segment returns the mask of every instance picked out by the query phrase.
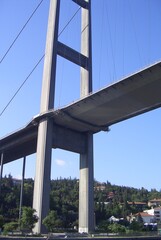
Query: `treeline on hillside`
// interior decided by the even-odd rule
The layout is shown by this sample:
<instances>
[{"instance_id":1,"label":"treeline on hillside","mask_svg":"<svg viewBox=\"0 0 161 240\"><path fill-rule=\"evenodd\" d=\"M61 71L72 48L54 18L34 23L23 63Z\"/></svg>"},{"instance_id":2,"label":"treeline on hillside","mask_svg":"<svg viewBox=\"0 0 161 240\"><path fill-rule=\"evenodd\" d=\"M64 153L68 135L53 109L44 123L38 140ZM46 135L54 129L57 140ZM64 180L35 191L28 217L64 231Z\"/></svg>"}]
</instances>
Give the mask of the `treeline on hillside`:
<instances>
[{"instance_id":1,"label":"treeline on hillside","mask_svg":"<svg viewBox=\"0 0 161 240\"><path fill-rule=\"evenodd\" d=\"M161 198L161 192L154 189L148 190L144 188L138 189L130 187L121 186L113 185L110 182L102 183L95 181L94 184L94 196L95 208L96 224L99 225L102 221L106 220L112 216L126 219L127 216L144 210L145 204L141 207L135 204L129 205L128 202L144 202L146 203L150 200L156 198ZM63 179L51 180L50 205L50 210L55 212L54 216L56 221L61 219L61 227L66 228L70 228L78 224L78 213L79 191L79 179ZM1 182L0 205L0 216L1 214L6 222L16 221L19 217L20 191L21 185L21 181L14 179L13 179L11 175L4 177ZM25 179L24 183L23 200L23 206L32 207L33 191L34 183L33 179Z\"/></svg>"}]
</instances>

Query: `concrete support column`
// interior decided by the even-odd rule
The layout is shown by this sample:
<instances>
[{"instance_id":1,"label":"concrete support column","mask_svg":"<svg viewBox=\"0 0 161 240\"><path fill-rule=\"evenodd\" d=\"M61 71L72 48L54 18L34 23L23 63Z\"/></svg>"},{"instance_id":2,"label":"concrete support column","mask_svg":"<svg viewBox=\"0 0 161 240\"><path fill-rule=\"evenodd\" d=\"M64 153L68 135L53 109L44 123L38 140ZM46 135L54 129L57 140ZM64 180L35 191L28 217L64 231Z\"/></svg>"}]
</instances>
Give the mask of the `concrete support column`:
<instances>
[{"instance_id":1,"label":"concrete support column","mask_svg":"<svg viewBox=\"0 0 161 240\"><path fill-rule=\"evenodd\" d=\"M50 185L50 181L51 163L51 159L52 139L52 121L48 120L47 120L40 122L38 131L39 137L38 135L37 151L36 172L34 186L34 192L33 207L36 211L38 216L39 217L38 222L35 226L34 231L36 233L44 233L46 232L45 228L42 224L43 219L45 218L48 213L49 209L49 205Z\"/></svg>"},{"instance_id":2,"label":"concrete support column","mask_svg":"<svg viewBox=\"0 0 161 240\"><path fill-rule=\"evenodd\" d=\"M81 80L80 93L81 97L85 97L85 96L89 95L90 92L92 92L92 45L91 26L91 4L90 0L86 0L88 3L89 1L88 8L89 9L86 9L82 8L82 16L81 35L81 53L88 58L87 68L81 68Z\"/></svg>"},{"instance_id":3,"label":"concrete support column","mask_svg":"<svg viewBox=\"0 0 161 240\"><path fill-rule=\"evenodd\" d=\"M4 153L1 153L1 165L0 178L0 194L1 192L1 185L3 172L3 165Z\"/></svg>"},{"instance_id":4,"label":"concrete support column","mask_svg":"<svg viewBox=\"0 0 161 240\"><path fill-rule=\"evenodd\" d=\"M88 233L94 231L94 206L93 179L93 138L92 134L89 133L87 137L88 138L87 149L87 153L85 154L81 154L80 157L80 172L79 191L79 231L80 233L84 232Z\"/></svg>"},{"instance_id":5,"label":"concrete support column","mask_svg":"<svg viewBox=\"0 0 161 240\"><path fill-rule=\"evenodd\" d=\"M36 167L36 171L34 187L34 192L33 207L36 211L39 219L33 231L36 233L45 233L45 228L42 224L43 219L45 218L48 213L49 209L50 180L51 164L52 140L52 131L53 127L52 122L50 118L47 118L42 120L39 124L38 130L37 151ZM41 113L45 112L54 107L55 86L56 66L57 46L58 32L59 12L60 4L60 0L50 0L50 5L47 36L45 56L43 78L42 88L41 103Z\"/></svg>"},{"instance_id":6,"label":"concrete support column","mask_svg":"<svg viewBox=\"0 0 161 240\"><path fill-rule=\"evenodd\" d=\"M94 231L94 204L93 183L94 179L93 174L93 134L89 133L87 135L87 139L86 154L80 154L80 169L79 192L79 232L84 232L88 233ZM90 0L86 0L89 4L87 9L82 8L82 18L81 41L81 53L88 58L88 64L87 69L81 68L81 97L87 96L92 90L92 62L91 29L91 4Z\"/></svg>"},{"instance_id":7,"label":"concrete support column","mask_svg":"<svg viewBox=\"0 0 161 240\"><path fill-rule=\"evenodd\" d=\"M23 159L23 163L22 176L21 185L20 198L19 213L19 228L21 225L21 221L22 209L23 197L23 193L24 181L25 171L26 159L26 155Z\"/></svg>"}]
</instances>

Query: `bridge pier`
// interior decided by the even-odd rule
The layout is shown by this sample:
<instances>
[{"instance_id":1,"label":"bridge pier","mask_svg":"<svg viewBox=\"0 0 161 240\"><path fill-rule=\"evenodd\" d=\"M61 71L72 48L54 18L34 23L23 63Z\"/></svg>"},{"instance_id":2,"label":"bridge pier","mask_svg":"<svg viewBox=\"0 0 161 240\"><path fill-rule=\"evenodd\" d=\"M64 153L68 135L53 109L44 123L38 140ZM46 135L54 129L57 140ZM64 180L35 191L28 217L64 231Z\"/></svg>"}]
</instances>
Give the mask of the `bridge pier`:
<instances>
[{"instance_id":1,"label":"bridge pier","mask_svg":"<svg viewBox=\"0 0 161 240\"><path fill-rule=\"evenodd\" d=\"M46 230L42 223L43 219L45 218L48 213L49 209L49 205L50 185L50 181L51 163L51 159L52 139L52 124L51 120L46 119L48 120L43 121L39 124L38 135L37 151L36 172L34 186L34 192L33 207L36 211L39 219L35 226L34 231L36 233L44 233L47 231Z\"/></svg>"},{"instance_id":2,"label":"bridge pier","mask_svg":"<svg viewBox=\"0 0 161 240\"><path fill-rule=\"evenodd\" d=\"M26 160L26 155L23 159L23 162L22 175L21 185L20 198L19 213L19 227L21 227L21 220L22 212L23 198L24 183L25 172Z\"/></svg>"},{"instance_id":3,"label":"bridge pier","mask_svg":"<svg viewBox=\"0 0 161 240\"><path fill-rule=\"evenodd\" d=\"M42 119L39 123L38 132L37 148L36 165L36 172L34 186L34 190L33 207L36 211L38 216L38 220L33 231L36 233L45 233L46 230L42 223L43 219L47 216L49 209L50 180L51 164L52 144L53 122L48 116L46 119ZM51 0L50 5L47 36L45 56L43 76L42 90L41 101L41 107L40 112L42 113L46 112L54 107L55 84L56 70L57 43L58 35L59 10L60 6L60 0Z\"/></svg>"},{"instance_id":4,"label":"bridge pier","mask_svg":"<svg viewBox=\"0 0 161 240\"><path fill-rule=\"evenodd\" d=\"M93 188L93 161L93 135L89 133L88 135L87 150L86 154L81 154L80 157L80 170L79 189L79 232L81 233L85 232L86 233L93 232L94 230L94 200L93 195L94 197Z\"/></svg>"},{"instance_id":5,"label":"bridge pier","mask_svg":"<svg viewBox=\"0 0 161 240\"><path fill-rule=\"evenodd\" d=\"M50 5L48 28L46 44L46 49L44 66L43 79L41 102L41 113L47 112L54 107L55 84L56 68L56 59L58 54L81 66L81 97L87 96L92 90L92 76L91 43L91 7L90 0L82 1L75 1L78 5L82 6L82 16L81 39L81 54L63 44L58 41L58 30L59 16L60 0L51 0ZM60 128L62 133L64 131L63 126L56 126L50 118L51 117L47 117L39 122L38 131L37 150L36 171L34 189L33 207L36 211L39 219L34 229L34 233L44 233L45 229L42 222L48 213L49 207L50 178L51 162L52 141L56 139L55 145L58 145L57 140L64 150L65 145L63 137L65 133L58 138L56 132L59 130L54 128ZM94 219L93 174L93 134L79 131L75 134L78 135L82 134L80 141L83 137L85 140L83 152L79 150L80 158L79 205L79 232L90 232L94 230ZM69 138L72 138L71 133ZM69 144L71 146L71 139ZM72 145L72 152L74 148Z\"/></svg>"},{"instance_id":6,"label":"bridge pier","mask_svg":"<svg viewBox=\"0 0 161 240\"><path fill-rule=\"evenodd\" d=\"M0 194L1 192L1 185L2 181L3 169L3 163L4 157L4 153L2 151L1 156L1 165L0 178Z\"/></svg>"},{"instance_id":7,"label":"bridge pier","mask_svg":"<svg viewBox=\"0 0 161 240\"><path fill-rule=\"evenodd\" d=\"M93 133L88 133L86 148L86 153L80 155L80 169L79 192L79 232L84 232L88 233L94 231L94 201L93 184L94 180L93 165ZM88 8L82 8L81 39L81 52L88 60L88 66L86 69L81 67L81 97L87 96L92 90L92 52L91 29L91 0L85 0L88 4Z\"/></svg>"}]
</instances>

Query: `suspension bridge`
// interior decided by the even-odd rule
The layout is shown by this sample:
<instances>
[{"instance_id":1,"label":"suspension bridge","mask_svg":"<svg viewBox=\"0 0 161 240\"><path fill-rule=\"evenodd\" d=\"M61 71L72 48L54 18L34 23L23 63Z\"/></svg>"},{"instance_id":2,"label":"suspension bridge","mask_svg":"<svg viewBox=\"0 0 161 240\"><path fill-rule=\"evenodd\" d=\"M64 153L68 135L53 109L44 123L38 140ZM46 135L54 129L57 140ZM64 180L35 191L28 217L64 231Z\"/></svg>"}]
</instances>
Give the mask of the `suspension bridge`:
<instances>
[{"instance_id":1,"label":"suspension bridge","mask_svg":"<svg viewBox=\"0 0 161 240\"><path fill-rule=\"evenodd\" d=\"M49 208L49 193L51 162L51 152L52 148L59 148L80 154L80 169L79 192L79 232L89 232L94 230L93 178L93 135L101 131L108 131L110 126L117 123L160 107L161 105L161 96L160 92L161 86L161 62L156 63L114 83L92 94L92 50L91 46L92 42L91 37L91 2L82 0L73 0L74 3L79 5L82 10L81 49L81 53L58 41L58 33L60 0L51 0L50 6L48 30L47 37L42 89L41 106L40 114L36 116L23 128L5 137L0 139L1 173L2 178L3 164L8 163L20 158L26 158L29 154L37 153L36 173L35 180L33 206L37 211L39 219L34 231L38 233L45 231L42 224L43 218L47 215ZM78 65L81 69L81 99L62 108L55 110L54 105L56 65L57 54L58 55Z\"/></svg>"}]
</instances>

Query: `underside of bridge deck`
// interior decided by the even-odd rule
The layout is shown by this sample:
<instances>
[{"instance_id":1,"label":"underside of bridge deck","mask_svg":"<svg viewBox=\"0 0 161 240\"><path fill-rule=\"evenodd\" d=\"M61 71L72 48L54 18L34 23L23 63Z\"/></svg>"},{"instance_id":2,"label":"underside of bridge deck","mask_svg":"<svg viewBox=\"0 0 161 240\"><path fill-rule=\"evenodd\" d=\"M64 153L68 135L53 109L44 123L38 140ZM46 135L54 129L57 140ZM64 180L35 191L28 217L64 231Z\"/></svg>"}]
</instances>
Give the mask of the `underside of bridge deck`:
<instances>
[{"instance_id":1,"label":"underside of bridge deck","mask_svg":"<svg viewBox=\"0 0 161 240\"><path fill-rule=\"evenodd\" d=\"M38 126L39 122L46 118L52 118L53 122L53 148L59 148L79 153L84 153L86 144L86 135L88 132L95 133L102 131L107 131L109 126L129 118L133 117L161 106L161 62L159 62L111 85L105 88L63 108L56 110L51 109L51 110L43 114L37 116L32 119L32 121L23 128L14 133L0 139L0 154L4 153L4 163L7 163L36 152L37 138Z\"/></svg>"}]
</instances>

